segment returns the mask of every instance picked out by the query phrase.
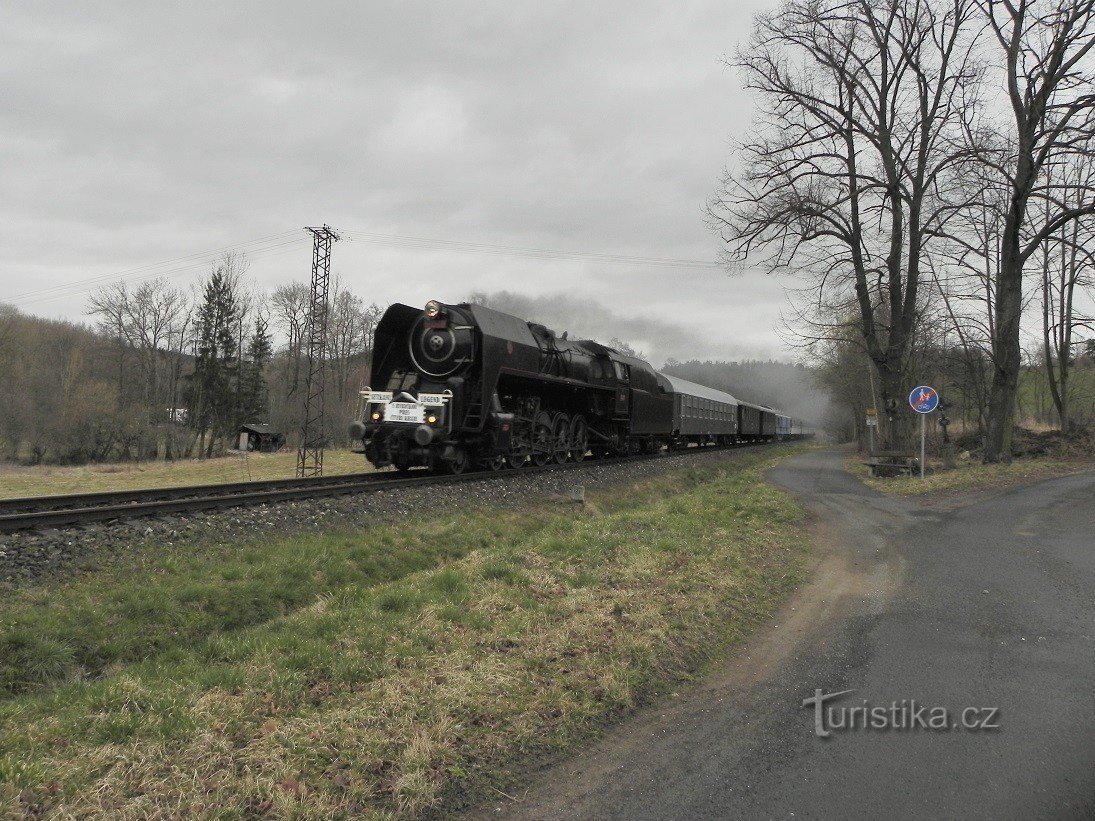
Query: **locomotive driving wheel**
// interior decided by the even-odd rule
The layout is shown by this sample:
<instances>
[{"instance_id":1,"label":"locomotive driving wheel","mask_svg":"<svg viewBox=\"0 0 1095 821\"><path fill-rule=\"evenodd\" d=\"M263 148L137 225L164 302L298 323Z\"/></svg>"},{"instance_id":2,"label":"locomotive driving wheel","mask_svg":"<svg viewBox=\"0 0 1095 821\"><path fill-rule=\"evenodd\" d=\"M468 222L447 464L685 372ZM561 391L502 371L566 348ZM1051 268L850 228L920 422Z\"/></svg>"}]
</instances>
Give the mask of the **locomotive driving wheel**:
<instances>
[{"instance_id":1,"label":"locomotive driving wheel","mask_svg":"<svg viewBox=\"0 0 1095 821\"><path fill-rule=\"evenodd\" d=\"M577 462L583 461L589 448L588 437L588 426L583 416L579 414L574 416L570 421L569 430L569 446L571 459Z\"/></svg>"},{"instance_id":2,"label":"locomotive driving wheel","mask_svg":"<svg viewBox=\"0 0 1095 821\"><path fill-rule=\"evenodd\" d=\"M556 415L553 421L554 446L551 459L558 464L563 464L567 461L570 451L570 418L565 414L560 413Z\"/></svg>"},{"instance_id":3,"label":"locomotive driving wheel","mask_svg":"<svg viewBox=\"0 0 1095 821\"><path fill-rule=\"evenodd\" d=\"M492 471L498 471L504 468L506 464L506 457L498 453L497 455L487 456L480 459L482 466L486 469Z\"/></svg>"},{"instance_id":4,"label":"locomotive driving wheel","mask_svg":"<svg viewBox=\"0 0 1095 821\"><path fill-rule=\"evenodd\" d=\"M459 475L465 472L469 463L467 452L463 447L457 447L454 451L452 458L446 461L446 465L448 472L454 475Z\"/></svg>"},{"instance_id":5,"label":"locomotive driving wheel","mask_svg":"<svg viewBox=\"0 0 1095 821\"><path fill-rule=\"evenodd\" d=\"M533 451L532 460L535 465L541 467L549 463L553 457L555 435L551 417L548 413L542 411L536 415L532 437Z\"/></svg>"}]
</instances>

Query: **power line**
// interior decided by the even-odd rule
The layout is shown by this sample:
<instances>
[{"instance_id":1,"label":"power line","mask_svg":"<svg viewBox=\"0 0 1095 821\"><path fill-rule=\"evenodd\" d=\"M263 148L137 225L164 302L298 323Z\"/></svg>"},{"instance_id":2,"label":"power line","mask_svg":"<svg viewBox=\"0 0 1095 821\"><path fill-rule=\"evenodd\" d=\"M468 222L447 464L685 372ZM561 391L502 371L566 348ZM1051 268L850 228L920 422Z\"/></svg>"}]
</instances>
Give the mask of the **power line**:
<instances>
[{"instance_id":1,"label":"power line","mask_svg":"<svg viewBox=\"0 0 1095 821\"><path fill-rule=\"evenodd\" d=\"M597 262L612 264L639 265L696 269L721 270L724 265L711 261L658 257L643 255L628 255L502 245L358 231L344 231L343 236L350 239L381 245L429 250L441 250L492 255L516 256L545 259Z\"/></svg>"},{"instance_id":2,"label":"power line","mask_svg":"<svg viewBox=\"0 0 1095 821\"><path fill-rule=\"evenodd\" d=\"M22 293L5 302L17 306L47 301L67 296L88 292L101 285L118 280L135 283L160 277L172 277L202 269L223 253L234 251L245 252L249 259L274 256L292 252L306 241L304 236L278 242L268 240L290 236L297 232L285 232L265 239L267 244L255 246L263 240L256 240L161 262ZM193 260L173 267L166 267L185 260Z\"/></svg>"},{"instance_id":3,"label":"power line","mask_svg":"<svg viewBox=\"0 0 1095 821\"><path fill-rule=\"evenodd\" d=\"M66 283L23 292L5 302L15 306L23 306L88 292L104 284L119 280L136 283L159 277L174 277L202 268L224 253L233 251L244 252L252 259L276 256L291 252L306 240L295 231L286 231L239 243L181 256ZM360 231L343 231L342 238L371 244L400 248L565 261L574 261L604 264L644 266L699 270L722 270L721 263L701 260L516 246Z\"/></svg>"},{"instance_id":4,"label":"power line","mask_svg":"<svg viewBox=\"0 0 1095 821\"><path fill-rule=\"evenodd\" d=\"M238 250L255 245L260 245L291 236L297 232L286 231L256 239L220 248L189 254L106 274L97 275L86 279L55 286L51 286L17 295L20 299L51 291L89 284L93 284L106 280L123 279L130 275L191 260L205 260L231 251Z\"/></svg>"},{"instance_id":5,"label":"power line","mask_svg":"<svg viewBox=\"0 0 1095 821\"><path fill-rule=\"evenodd\" d=\"M32 302L56 294L62 295L87 291L99 285L117 280L140 281L159 276L171 276L205 265L217 257L227 252L240 251L255 255L277 248L303 242L302 236L284 242L285 237L291 236L296 232L285 232L276 235L207 251L200 252L145 265L26 292L16 296L15 302ZM272 240L283 239L277 243Z\"/></svg>"}]
</instances>

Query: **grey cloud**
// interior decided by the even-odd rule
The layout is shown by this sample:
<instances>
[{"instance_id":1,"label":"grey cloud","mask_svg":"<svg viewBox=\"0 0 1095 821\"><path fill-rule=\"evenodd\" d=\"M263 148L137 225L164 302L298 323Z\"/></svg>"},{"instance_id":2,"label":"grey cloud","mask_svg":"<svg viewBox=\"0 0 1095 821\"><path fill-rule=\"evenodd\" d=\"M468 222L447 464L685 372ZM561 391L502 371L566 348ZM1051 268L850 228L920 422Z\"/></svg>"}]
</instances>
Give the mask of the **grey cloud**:
<instances>
[{"instance_id":1,"label":"grey cloud","mask_svg":"<svg viewBox=\"0 0 1095 821\"><path fill-rule=\"evenodd\" d=\"M44 286L71 281L324 221L349 229L519 245L714 260L719 243L703 225L702 205L717 183L731 134L748 124L749 102L718 59L745 34L751 12L766 3L701 1L682 4L630 3L259 3L116 4L38 3L0 11L0 142L6 158L0 169L0 216L6 227L0 258L0 290L18 294L28 274ZM570 263L428 253L346 243L336 247L336 266L371 299L413 301L424 295L504 288L530 294L565 293L685 327L700 326L717 306L724 320L699 335L724 350L739 345L768 354L784 349L774 329L783 300L780 284L764 279ZM308 252L255 260L251 273L266 287L307 274ZM84 295L75 294L26 309L78 317Z\"/></svg>"}]
</instances>

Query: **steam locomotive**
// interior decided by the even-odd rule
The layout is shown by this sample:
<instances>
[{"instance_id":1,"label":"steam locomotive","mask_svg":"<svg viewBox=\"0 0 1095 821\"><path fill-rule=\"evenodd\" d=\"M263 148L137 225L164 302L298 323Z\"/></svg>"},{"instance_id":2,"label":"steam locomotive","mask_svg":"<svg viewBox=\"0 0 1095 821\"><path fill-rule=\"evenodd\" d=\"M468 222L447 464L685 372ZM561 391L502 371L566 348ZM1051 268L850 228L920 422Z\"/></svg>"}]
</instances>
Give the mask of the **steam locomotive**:
<instances>
[{"instance_id":1,"label":"steam locomotive","mask_svg":"<svg viewBox=\"0 0 1095 821\"><path fill-rule=\"evenodd\" d=\"M656 452L664 447L772 440L796 436L794 420L771 408L738 401L729 394L655 371L648 363L591 340L570 340L541 325L480 305L465 303L451 305L432 300L422 310L401 303L390 306L375 329L371 379L380 388L362 390L362 418L350 424L350 438L360 442L367 459L378 468L392 465L403 471L418 465L459 474L472 468L502 469L605 456Z\"/></svg>"}]
</instances>

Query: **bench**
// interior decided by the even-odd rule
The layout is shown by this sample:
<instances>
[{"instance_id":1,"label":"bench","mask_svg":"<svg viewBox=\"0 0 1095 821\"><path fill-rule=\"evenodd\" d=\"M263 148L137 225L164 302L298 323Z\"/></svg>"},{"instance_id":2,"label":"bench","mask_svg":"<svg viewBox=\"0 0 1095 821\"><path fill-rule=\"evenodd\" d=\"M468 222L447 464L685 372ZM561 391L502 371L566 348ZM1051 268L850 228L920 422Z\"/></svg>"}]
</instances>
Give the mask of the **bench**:
<instances>
[{"instance_id":1,"label":"bench","mask_svg":"<svg viewBox=\"0 0 1095 821\"><path fill-rule=\"evenodd\" d=\"M877 478L882 477L891 477L903 475L912 476L919 470L919 461L918 457L897 453L877 453L868 458L864 463L868 468L871 477Z\"/></svg>"}]
</instances>

